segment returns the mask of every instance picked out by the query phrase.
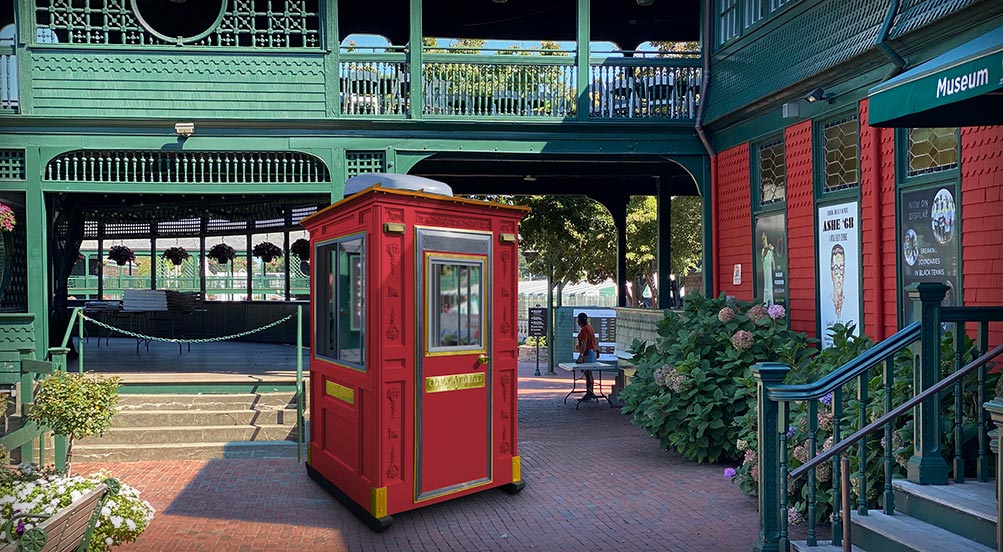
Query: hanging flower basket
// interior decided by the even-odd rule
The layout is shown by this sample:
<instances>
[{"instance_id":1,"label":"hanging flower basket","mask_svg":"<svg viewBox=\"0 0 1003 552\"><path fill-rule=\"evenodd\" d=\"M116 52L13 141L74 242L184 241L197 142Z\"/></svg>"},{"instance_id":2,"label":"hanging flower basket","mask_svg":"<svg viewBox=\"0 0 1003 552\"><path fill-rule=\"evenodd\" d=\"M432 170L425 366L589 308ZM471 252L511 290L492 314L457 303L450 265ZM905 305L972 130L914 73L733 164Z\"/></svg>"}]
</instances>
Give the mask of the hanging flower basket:
<instances>
[{"instance_id":1,"label":"hanging flower basket","mask_svg":"<svg viewBox=\"0 0 1003 552\"><path fill-rule=\"evenodd\" d=\"M300 238L293 242L290 247L290 253L298 257L302 261L310 261L310 241L304 238Z\"/></svg>"},{"instance_id":2,"label":"hanging flower basket","mask_svg":"<svg viewBox=\"0 0 1003 552\"><path fill-rule=\"evenodd\" d=\"M226 264L236 258L236 252L234 248L225 243L220 243L211 247L207 253L207 256L212 259L221 264Z\"/></svg>"},{"instance_id":3,"label":"hanging flower basket","mask_svg":"<svg viewBox=\"0 0 1003 552\"><path fill-rule=\"evenodd\" d=\"M270 242L265 241L257 244L253 247L252 254L256 257L261 258L263 262L270 263L272 260L281 256L283 252L281 248Z\"/></svg>"},{"instance_id":4,"label":"hanging flower basket","mask_svg":"<svg viewBox=\"0 0 1003 552\"><path fill-rule=\"evenodd\" d=\"M7 232L11 232L16 224L16 219L13 210L8 206L0 202L0 231Z\"/></svg>"},{"instance_id":5,"label":"hanging flower basket","mask_svg":"<svg viewBox=\"0 0 1003 552\"><path fill-rule=\"evenodd\" d=\"M162 255L166 259L172 262L175 266L179 266L187 259L192 256L182 247L171 247L166 249Z\"/></svg>"},{"instance_id":6,"label":"hanging flower basket","mask_svg":"<svg viewBox=\"0 0 1003 552\"><path fill-rule=\"evenodd\" d=\"M109 250L108 258L120 266L127 264L125 263L135 262L136 257L132 249L124 245L114 245Z\"/></svg>"}]
</instances>

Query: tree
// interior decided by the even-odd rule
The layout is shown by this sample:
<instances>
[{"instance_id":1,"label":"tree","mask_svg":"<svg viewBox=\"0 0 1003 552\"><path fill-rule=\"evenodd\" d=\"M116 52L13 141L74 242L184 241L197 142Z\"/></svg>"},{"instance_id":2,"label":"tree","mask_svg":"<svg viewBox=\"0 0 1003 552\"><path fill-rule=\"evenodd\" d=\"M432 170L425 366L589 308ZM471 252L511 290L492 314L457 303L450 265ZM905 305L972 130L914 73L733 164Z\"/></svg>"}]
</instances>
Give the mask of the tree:
<instances>
[{"instance_id":1,"label":"tree","mask_svg":"<svg viewBox=\"0 0 1003 552\"><path fill-rule=\"evenodd\" d=\"M658 297L657 278L657 248L658 238L657 201L654 196L634 196L628 204L627 219L627 280L632 284L628 299L631 306L640 305L641 294L646 286L651 290L653 303L657 304ZM671 199L671 252L670 271L680 279L701 264L702 254L702 221L701 198L696 196L678 196Z\"/></svg>"},{"instance_id":2,"label":"tree","mask_svg":"<svg viewBox=\"0 0 1003 552\"><path fill-rule=\"evenodd\" d=\"M615 275L616 232L610 214L599 204L584 196L535 195L514 197L513 203L529 207L533 210L525 217L520 225L521 247L524 251L537 251L535 258L527 259L529 269L534 273L551 275L551 285L557 285L559 294L566 284L584 281L599 283Z\"/></svg>"}]
</instances>

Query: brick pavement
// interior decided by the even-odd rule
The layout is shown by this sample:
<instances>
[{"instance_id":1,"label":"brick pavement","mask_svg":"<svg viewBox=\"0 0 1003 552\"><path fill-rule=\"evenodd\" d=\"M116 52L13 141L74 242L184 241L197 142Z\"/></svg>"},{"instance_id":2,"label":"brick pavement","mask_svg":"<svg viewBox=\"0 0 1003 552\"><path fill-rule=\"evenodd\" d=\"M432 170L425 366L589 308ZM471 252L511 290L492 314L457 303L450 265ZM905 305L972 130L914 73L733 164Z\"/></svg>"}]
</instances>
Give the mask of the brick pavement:
<instances>
[{"instance_id":1,"label":"brick pavement","mask_svg":"<svg viewBox=\"0 0 1003 552\"><path fill-rule=\"evenodd\" d=\"M534 363L520 365L520 450L526 489L514 497L495 489L397 515L391 528L382 534L372 533L306 475L304 466L288 459L243 459L74 464L74 472L88 473L103 468L140 490L158 511L154 521L138 542L119 550L156 551L195 550L204 551L312 550L323 551L551 551L572 550L663 551L748 551L757 538L756 502L722 477L723 466L692 464L658 448L658 444L607 404L585 404L578 410L561 402L571 382L564 374L532 377Z\"/></svg>"}]
</instances>

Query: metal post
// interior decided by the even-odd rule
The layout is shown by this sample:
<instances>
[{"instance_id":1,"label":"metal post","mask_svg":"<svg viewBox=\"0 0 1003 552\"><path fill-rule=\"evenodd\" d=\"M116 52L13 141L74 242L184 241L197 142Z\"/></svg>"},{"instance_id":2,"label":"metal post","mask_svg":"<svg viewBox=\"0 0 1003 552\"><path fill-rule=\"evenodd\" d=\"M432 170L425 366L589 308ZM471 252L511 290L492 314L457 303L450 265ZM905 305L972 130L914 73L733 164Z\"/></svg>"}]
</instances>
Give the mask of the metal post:
<instances>
[{"instance_id":1,"label":"metal post","mask_svg":"<svg viewBox=\"0 0 1003 552\"><path fill-rule=\"evenodd\" d=\"M915 408L914 423L914 449L912 457L908 460L907 473L909 481L921 484L948 484L949 467L942 454L939 397L933 396ZM921 352L919 364L914 370L913 392L918 394L938 383L941 366L941 325L940 308L948 287L940 283L920 283L918 287L909 291L910 299L921 301L918 314L921 318Z\"/></svg>"},{"instance_id":2,"label":"metal post","mask_svg":"<svg viewBox=\"0 0 1003 552\"><path fill-rule=\"evenodd\" d=\"M78 372L83 375L84 369L84 319L79 307L74 309L73 316L77 317L78 325ZM71 319L71 325L72 323L72 317Z\"/></svg>"},{"instance_id":3,"label":"metal post","mask_svg":"<svg viewBox=\"0 0 1003 552\"><path fill-rule=\"evenodd\" d=\"M297 305L297 332L296 363L297 367L296 372L297 415L297 461L302 462L302 452L304 437L304 418L303 399L304 395L303 390L303 365L302 361L303 331L302 305Z\"/></svg>"},{"instance_id":4,"label":"metal post","mask_svg":"<svg viewBox=\"0 0 1003 552\"><path fill-rule=\"evenodd\" d=\"M782 383L790 369L787 365L776 363L757 363L751 368L757 381L758 410L757 419L758 423L759 477L760 484L758 497L759 503L760 529L759 540L754 547L755 552L780 552L780 516L787 513L780 510L779 429L778 421L779 411L778 403L768 399L766 393L768 387Z\"/></svg>"},{"instance_id":5,"label":"metal post","mask_svg":"<svg viewBox=\"0 0 1003 552\"><path fill-rule=\"evenodd\" d=\"M553 335L554 325L553 292L553 264L548 262L547 289L547 299L548 303L547 312L548 321L547 330L548 354L548 369L547 373L552 375L556 373L554 368L555 350Z\"/></svg>"},{"instance_id":6,"label":"metal post","mask_svg":"<svg viewBox=\"0 0 1003 552\"><path fill-rule=\"evenodd\" d=\"M852 552L851 535L851 515L850 484L849 461L848 455L843 455L840 460L841 464L842 491L841 500L841 508L843 512L842 542L843 552ZM860 491L864 494L864 488Z\"/></svg>"}]
</instances>

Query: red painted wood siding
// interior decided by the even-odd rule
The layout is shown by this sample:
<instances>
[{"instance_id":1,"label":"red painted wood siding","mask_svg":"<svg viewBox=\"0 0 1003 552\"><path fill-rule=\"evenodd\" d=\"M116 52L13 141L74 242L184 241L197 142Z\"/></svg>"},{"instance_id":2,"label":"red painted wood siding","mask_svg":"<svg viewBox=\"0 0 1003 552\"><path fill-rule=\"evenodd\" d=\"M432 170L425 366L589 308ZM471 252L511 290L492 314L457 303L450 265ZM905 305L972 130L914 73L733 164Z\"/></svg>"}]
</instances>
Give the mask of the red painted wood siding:
<instances>
[{"instance_id":1,"label":"red painted wood siding","mask_svg":"<svg viewBox=\"0 0 1003 552\"><path fill-rule=\"evenodd\" d=\"M869 103L865 100L860 103L860 122L861 212L863 267L864 327L865 334L877 341L884 339L897 331L897 295L899 287L897 280L896 265L897 260L895 227L896 205L895 172L895 131L891 129L881 129L867 125Z\"/></svg>"},{"instance_id":2,"label":"red painted wood siding","mask_svg":"<svg viewBox=\"0 0 1003 552\"><path fill-rule=\"evenodd\" d=\"M788 287L789 291L788 306L791 329L814 336L816 328L816 304L814 202L812 153L812 121L806 121L786 128L785 136L787 192Z\"/></svg>"},{"instance_id":3,"label":"red painted wood siding","mask_svg":"<svg viewBox=\"0 0 1003 552\"><path fill-rule=\"evenodd\" d=\"M961 132L962 212L962 241L964 304L968 306L991 306L1003 305L1003 126L963 128ZM994 324L992 342L999 343L1003 334L1003 324Z\"/></svg>"},{"instance_id":4,"label":"red painted wood siding","mask_svg":"<svg viewBox=\"0 0 1003 552\"><path fill-rule=\"evenodd\" d=\"M753 300L753 281L751 219L751 196L749 145L745 143L722 152L717 155L718 168L717 172L718 226L718 257L713 265L717 267L718 291L745 300ZM742 264L742 283L737 286L733 284L733 268L735 264Z\"/></svg>"}]
</instances>

